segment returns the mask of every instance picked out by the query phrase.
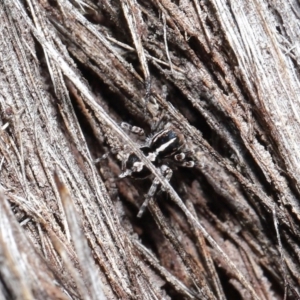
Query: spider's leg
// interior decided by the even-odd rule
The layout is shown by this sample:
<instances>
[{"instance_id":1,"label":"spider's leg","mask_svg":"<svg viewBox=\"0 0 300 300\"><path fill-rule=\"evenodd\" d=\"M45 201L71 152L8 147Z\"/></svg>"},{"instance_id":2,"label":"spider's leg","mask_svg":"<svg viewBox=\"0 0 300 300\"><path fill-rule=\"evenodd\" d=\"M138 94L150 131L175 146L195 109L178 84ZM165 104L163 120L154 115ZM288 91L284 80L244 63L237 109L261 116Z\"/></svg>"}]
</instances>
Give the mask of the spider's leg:
<instances>
[{"instance_id":1,"label":"spider's leg","mask_svg":"<svg viewBox=\"0 0 300 300\"><path fill-rule=\"evenodd\" d=\"M158 179L156 178L155 177L150 188L146 196L146 198L142 205L141 206L137 216L139 219L143 214L148 205L149 201L152 199L156 192L160 184ZM171 179L173 172L168 166L164 165L162 165L160 170L162 174L166 179L168 182Z\"/></svg>"},{"instance_id":2,"label":"spider's leg","mask_svg":"<svg viewBox=\"0 0 300 300\"><path fill-rule=\"evenodd\" d=\"M97 164L103 160L107 159L110 154L109 152L106 153L102 155L102 156L97 158L97 159L94 160L94 164Z\"/></svg>"},{"instance_id":3,"label":"spider's leg","mask_svg":"<svg viewBox=\"0 0 300 300\"><path fill-rule=\"evenodd\" d=\"M165 165L162 165L161 168L162 175L166 178L167 181L170 181L171 177L172 177L173 173L172 169ZM164 190L163 187L162 190Z\"/></svg>"},{"instance_id":4,"label":"spider's leg","mask_svg":"<svg viewBox=\"0 0 300 300\"><path fill-rule=\"evenodd\" d=\"M186 156L185 153L181 152L179 153L174 155L174 157L175 161L179 162L183 162Z\"/></svg>"},{"instance_id":5,"label":"spider's leg","mask_svg":"<svg viewBox=\"0 0 300 300\"><path fill-rule=\"evenodd\" d=\"M142 137L145 137L145 133L143 129L139 127L135 126L133 126L125 122L122 122L120 126L121 126L121 128L125 130L135 134Z\"/></svg>"},{"instance_id":6,"label":"spider's leg","mask_svg":"<svg viewBox=\"0 0 300 300\"><path fill-rule=\"evenodd\" d=\"M153 197L158 188L159 184L159 180L156 178L155 177L150 188L145 198L146 198L144 202L142 204L137 215L138 218L142 217L143 214L147 207L149 202Z\"/></svg>"}]
</instances>

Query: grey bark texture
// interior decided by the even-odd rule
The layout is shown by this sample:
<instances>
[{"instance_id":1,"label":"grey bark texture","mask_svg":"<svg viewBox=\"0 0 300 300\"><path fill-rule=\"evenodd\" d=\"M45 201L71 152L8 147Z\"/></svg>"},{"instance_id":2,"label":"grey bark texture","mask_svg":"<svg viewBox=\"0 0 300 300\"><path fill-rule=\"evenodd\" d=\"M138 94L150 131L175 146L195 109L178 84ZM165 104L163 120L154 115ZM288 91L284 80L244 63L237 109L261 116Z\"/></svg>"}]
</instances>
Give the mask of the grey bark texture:
<instances>
[{"instance_id":1,"label":"grey bark texture","mask_svg":"<svg viewBox=\"0 0 300 300\"><path fill-rule=\"evenodd\" d=\"M189 0L0 0L0 238L0 299L300 299L300 101L299 69L300 59L299 26L300 10L299 1ZM162 128L171 127L181 132L185 142L182 151L197 163L194 168L184 168L167 162L174 173L169 183L155 165L139 149L145 141L123 129L120 122L126 122L144 129L150 137ZM119 177L123 166L119 160L127 153L134 153L153 173L144 181ZM154 178L160 184L141 218L137 215Z\"/></svg>"}]
</instances>

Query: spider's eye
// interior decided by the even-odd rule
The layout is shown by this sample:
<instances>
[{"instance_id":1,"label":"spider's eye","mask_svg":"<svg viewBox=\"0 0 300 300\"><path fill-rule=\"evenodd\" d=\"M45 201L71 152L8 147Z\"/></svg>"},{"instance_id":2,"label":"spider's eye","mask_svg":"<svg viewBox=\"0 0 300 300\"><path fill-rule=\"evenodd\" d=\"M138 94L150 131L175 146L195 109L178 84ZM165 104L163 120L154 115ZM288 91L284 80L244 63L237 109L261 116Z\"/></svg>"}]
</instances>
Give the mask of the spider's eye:
<instances>
[{"instance_id":1,"label":"spider's eye","mask_svg":"<svg viewBox=\"0 0 300 300\"><path fill-rule=\"evenodd\" d=\"M153 152L155 152L158 156L162 157L169 156L177 152L182 146L182 140L180 136L174 131L169 129L158 133L153 138L150 146Z\"/></svg>"}]
</instances>

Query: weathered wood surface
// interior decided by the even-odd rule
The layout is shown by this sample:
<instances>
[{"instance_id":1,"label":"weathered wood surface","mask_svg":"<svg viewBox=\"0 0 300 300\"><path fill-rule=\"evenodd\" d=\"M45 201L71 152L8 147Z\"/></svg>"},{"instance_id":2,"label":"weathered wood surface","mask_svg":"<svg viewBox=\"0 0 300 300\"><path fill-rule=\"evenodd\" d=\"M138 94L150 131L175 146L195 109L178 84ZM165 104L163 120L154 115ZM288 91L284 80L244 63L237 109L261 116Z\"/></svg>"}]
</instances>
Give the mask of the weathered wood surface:
<instances>
[{"instance_id":1,"label":"weathered wood surface","mask_svg":"<svg viewBox=\"0 0 300 300\"><path fill-rule=\"evenodd\" d=\"M0 34L0 88L1 122L0 155L1 186L0 217L0 299L300 299L300 225L300 179L299 25L300 7L297 1L230 1L110 0L92 1L0 0L1 29ZM123 131L119 125L123 121L142 127L148 133L161 118L179 128L186 138L186 147L197 162L195 169L178 168L169 184L155 167L142 154L135 136ZM136 153L158 179L164 191L151 200L146 212L139 220L136 215L152 182L118 178L121 165L115 154L125 146ZM102 155L114 152L109 156L95 163Z\"/></svg>"}]
</instances>

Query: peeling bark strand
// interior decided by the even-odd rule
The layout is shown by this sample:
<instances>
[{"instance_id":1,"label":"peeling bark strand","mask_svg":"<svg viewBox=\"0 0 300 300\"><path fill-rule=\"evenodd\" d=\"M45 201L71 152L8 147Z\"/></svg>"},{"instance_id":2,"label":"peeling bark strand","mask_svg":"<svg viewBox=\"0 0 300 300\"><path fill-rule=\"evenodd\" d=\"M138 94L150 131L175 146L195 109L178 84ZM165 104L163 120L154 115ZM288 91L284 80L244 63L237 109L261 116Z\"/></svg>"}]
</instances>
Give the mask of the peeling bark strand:
<instances>
[{"instance_id":1,"label":"peeling bark strand","mask_svg":"<svg viewBox=\"0 0 300 300\"><path fill-rule=\"evenodd\" d=\"M299 44L299 3L286 1L158 0L106 0L96 1L0 0L0 216L0 299L300 299L300 159ZM139 148L144 143L120 126L123 121L143 128L149 136L165 124L171 124L184 135L189 156L196 162L196 168L186 169L168 163L174 172L169 183ZM149 180L118 179L121 172L120 155L133 152L153 174ZM154 177L161 186L140 220L136 216Z\"/></svg>"}]
</instances>

